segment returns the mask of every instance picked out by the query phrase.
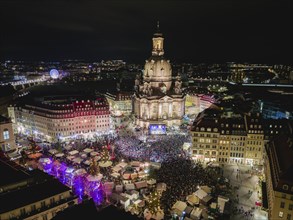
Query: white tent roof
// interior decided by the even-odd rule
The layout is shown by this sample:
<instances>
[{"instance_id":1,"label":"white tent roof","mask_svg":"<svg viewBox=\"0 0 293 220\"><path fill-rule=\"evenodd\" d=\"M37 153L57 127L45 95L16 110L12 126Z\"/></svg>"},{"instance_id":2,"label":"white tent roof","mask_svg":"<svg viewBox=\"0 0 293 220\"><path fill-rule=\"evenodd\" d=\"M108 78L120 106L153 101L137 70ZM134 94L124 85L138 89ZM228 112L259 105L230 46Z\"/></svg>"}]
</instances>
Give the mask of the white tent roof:
<instances>
[{"instance_id":1,"label":"white tent roof","mask_svg":"<svg viewBox=\"0 0 293 220\"><path fill-rule=\"evenodd\" d=\"M204 190L200 189L198 190L194 193L199 199L202 199L207 196L207 194Z\"/></svg>"},{"instance_id":2,"label":"white tent roof","mask_svg":"<svg viewBox=\"0 0 293 220\"><path fill-rule=\"evenodd\" d=\"M71 151L70 150L69 155L74 155L79 153L79 151L75 150Z\"/></svg>"},{"instance_id":3,"label":"white tent roof","mask_svg":"<svg viewBox=\"0 0 293 220\"><path fill-rule=\"evenodd\" d=\"M206 193L210 194L212 189L211 187L205 186L200 186L200 189L204 190Z\"/></svg>"},{"instance_id":4,"label":"white tent roof","mask_svg":"<svg viewBox=\"0 0 293 220\"><path fill-rule=\"evenodd\" d=\"M131 160L130 165L133 166L139 167L141 163L142 162L136 161L132 161Z\"/></svg>"},{"instance_id":5,"label":"white tent roof","mask_svg":"<svg viewBox=\"0 0 293 220\"><path fill-rule=\"evenodd\" d=\"M147 187L147 182L145 181L141 181L139 182L135 182L135 185L137 189L138 189L142 188Z\"/></svg>"},{"instance_id":6,"label":"white tent roof","mask_svg":"<svg viewBox=\"0 0 293 220\"><path fill-rule=\"evenodd\" d=\"M116 165L119 166L123 168L128 165L126 164L128 163L122 162Z\"/></svg>"},{"instance_id":7,"label":"white tent roof","mask_svg":"<svg viewBox=\"0 0 293 220\"><path fill-rule=\"evenodd\" d=\"M51 149L50 148L49 153L54 155L55 154L58 152L56 149Z\"/></svg>"},{"instance_id":8,"label":"white tent roof","mask_svg":"<svg viewBox=\"0 0 293 220\"><path fill-rule=\"evenodd\" d=\"M113 172L115 173L111 173L111 176L116 177L114 178L118 178L120 175L119 173Z\"/></svg>"},{"instance_id":9,"label":"white tent roof","mask_svg":"<svg viewBox=\"0 0 293 220\"><path fill-rule=\"evenodd\" d=\"M84 160L78 157L76 159L75 157L72 161L75 163L81 164L80 163Z\"/></svg>"},{"instance_id":10,"label":"white tent roof","mask_svg":"<svg viewBox=\"0 0 293 220\"><path fill-rule=\"evenodd\" d=\"M193 216L197 218L201 218L200 217L202 213L202 209L197 207L198 208L194 208L191 213L190 216L193 217Z\"/></svg>"},{"instance_id":11,"label":"white tent roof","mask_svg":"<svg viewBox=\"0 0 293 220\"><path fill-rule=\"evenodd\" d=\"M121 167L116 165L116 166L112 168L114 172L119 172L122 168Z\"/></svg>"},{"instance_id":12,"label":"white tent roof","mask_svg":"<svg viewBox=\"0 0 293 220\"><path fill-rule=\"evenodd\" d=\"M92 156L97 156L98 154L98 152L94 151L89 154Z\"/></svg>"},{"instance_id":13,"label":"white tent roof","mask_svg":"<svg viewBox=\"0 0 293 220\"><path fill-rule=\"evenodd\" d=\"M230 201L228 200L230 199L222 196L218 196L218 199L217 200L220 213L223 213L224 211L225 206L226 202Z\"/></svg>"},{"instance_id":14,"label":"white tent roof","mask_svg":"<svg viewBox=\"0 0 293 220\"><path fill-rule=\"evenodd\" d=\"M54 156L58 157L63 157L64 155L64 153L59 153Z\"/></svg>"},{"instance_id":15,"label":"white tent roof","mask_svg":"<svg viewBox=\"0 0 293 220\"><path fill-rule=\"evenodd\" d=\"M95 150L89 148L85 148L83 151L87 153L90 153L91 152Z\"/></svg>"},{"instance_id":16,"label":"white tent roof","mask_svg":"<svg viewBox=\"0 0 293 220\"><path fill-rule=\"evenodd\" d=\"M125 184L125 189L127 190L131 190L135 189L135 187L133 183L129 183L131 184Z\"/></svg>"},{"instance_id":17,"label":"white tent roof","mask_svg":"<svg viewBox=\"0 0 293 220\"><path fill-rule=\"evenodd\" d=\"M183 212L187 206L188 205L184 202L180 201L175 201L177 202L173 205L172 209L178 210L179 212Z\"/></svg>"},{"instance_id":18,"label":"white tent roof","mask_svg":"<svg viewBox=\"0 0 293 220\"><path fill-rule=\"evenodd\" d=\"M186 198L187 202L193 205L195 204L199 204L199 199L196 195L192 194L193 195L188 195Z\"/></svg>"}]
</instances>

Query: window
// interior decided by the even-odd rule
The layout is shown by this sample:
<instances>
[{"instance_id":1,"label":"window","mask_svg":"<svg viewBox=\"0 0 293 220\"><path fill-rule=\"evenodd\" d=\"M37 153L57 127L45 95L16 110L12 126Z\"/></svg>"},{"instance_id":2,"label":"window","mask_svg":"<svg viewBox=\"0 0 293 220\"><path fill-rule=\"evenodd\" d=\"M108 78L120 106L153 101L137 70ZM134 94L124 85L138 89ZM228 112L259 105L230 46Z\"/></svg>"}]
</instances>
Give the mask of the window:
<instances>
[{"instance_id":1,"label":"window","mask_svg":"<svg viewBox=\"0 0 293 220\"><path fill-rule=\"evenodd\" d=\"M25 212L25 208L21 208L20 211L21 215L23 215L27 212Z\"/></svg>"},{"instance_id":2,"label":"window","mask_svg":"<svg viewBox=\"0 0 293 220\"><path fill-rule=\"evenodd\" d=\"M41 205L42 208L45 207L45 201L43 201L42 200Z\"/></svg>"},{"instance_id":3,"label":"window","mask_svg":"<svg viewBox=\"0 0 293 220\"><path fill-rule=\"evenodd\" d=\"M281 202L280 204L280 208L285 208L285 202Z\"/></svg>"},{"instance_id":4,"label":"window","mask_svg":"<svg viewBox=\"0 0 293 220\"><path fill-rule=\"evenodd\" d=\"M9 133L8 129L4 129L3 134L3 136L4 140L8 140L9 138Z\"/></svg>"},{"instance_id":5,"label":"window","mask_svg":"<svg viewBox=\"0 0 293 220\"><path fill-rule=\"evenodd\" d=\"M36 210L36 205L31 205L31 210L32 212Z\"/></svg>"},{"instance_id":6,"label":"window","mask_svg":"<svg viewBox=\"0 0 293 220\"><path fill-rule=\"evenodd\" d=\"M287 220L291 220L291 214L287 214Z\"/></svg>"},{"instance_id":7,"label":"window","mask_svg":"<svg viewBox=\"0 0 293 220\"><path fill-rule=\"evenodd\" d=\"M289 210L293 210L293 204L289 204Z\"/></svg>"},{"instance_id":8,"label":"window","mask_svg":"<svg viewBox=\"0 0 293 220\"><path fill-rule=\"evenodd\" d=\"M282 193L282 198L286 199L286 194L284 193ZM284 187L284 186L283 185L283 187Z\"/></svg>"},{"instance_id":9,"label":"window","mask_svg":"<svg viewBox=\"0 0 293 220\"><path fill-rule=\"evenodd\" d=\"M47 214L43 215L42 214L42 219L45 220L49 219L47 218Z\"/></svg>"},{"instance_id":10,"label":"window","mask_svg":"<svg viewBox=\"0 0 293 220\"><path fill-rule=\"evenodd\" d=\"M54 197L50 199L50 204L54 204L55 202L55 198Z\"/></svg>"},{"instance_id":11,"label":"window","mask_svg":"<svg viewBox=\"0 0 293 220\"><path fill-rule=\"evenodd\" d=\"M283 185L283 187L282 187L284 190L288 190L288 185Z\"/></svg>"}]
</instances>

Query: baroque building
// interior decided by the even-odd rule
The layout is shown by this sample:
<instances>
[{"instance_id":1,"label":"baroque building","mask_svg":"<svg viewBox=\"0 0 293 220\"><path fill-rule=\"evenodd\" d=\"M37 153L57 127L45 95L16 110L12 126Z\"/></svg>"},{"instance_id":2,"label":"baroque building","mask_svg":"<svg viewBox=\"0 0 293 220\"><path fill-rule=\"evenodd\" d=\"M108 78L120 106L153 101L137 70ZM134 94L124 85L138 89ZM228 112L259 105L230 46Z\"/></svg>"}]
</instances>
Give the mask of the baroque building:
<instances>
[{"instance_id":1,"label":"baroque building","mask_svg":"<svg viewBox=\"0 0 293 220\"><path fill-rule=\"evenodd\" d=\"M143 128L148 128L152 124L163 124L167 126L179 126L185 113L185 96L182 92L182 83L180 75L177 76L173 86L172 77L172 68L169 60L165 59L164 54L164 39L162 34L159 29L159 23L157 26L157 30L152 39L153 44L151 57L145 62L142 81L138 76L135 82L134 111L136 118L136 124Z\"/></svg>"}]
</instances>

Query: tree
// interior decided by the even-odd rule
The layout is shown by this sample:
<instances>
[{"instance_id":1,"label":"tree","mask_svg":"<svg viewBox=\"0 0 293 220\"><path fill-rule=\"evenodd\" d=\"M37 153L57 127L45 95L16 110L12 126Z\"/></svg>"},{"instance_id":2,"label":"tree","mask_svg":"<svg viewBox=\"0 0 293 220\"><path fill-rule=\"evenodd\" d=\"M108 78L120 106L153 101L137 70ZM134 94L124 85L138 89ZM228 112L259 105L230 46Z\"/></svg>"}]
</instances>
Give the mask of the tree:
<instances>
[{"instance_id":1,"label":"tree","mask_svg":"<svg viewBox=\"0 0 293 220\"><path fill-rule=\"evenodd\" d=\"M160 207L160 193L156 192L158 191L153 191L150 195L149 197L148 204L147 206L152 215L156 214L157 212L161 210Z\"/></svg>"},{"instance_id":2,"label":"tree","mask_svg":"<svg viewBox=\"0 0 293 220\"><path fill-rule=\"evenodd\" d=\"M110 155L108 150L106 146L105 145L102 149L101 156L101 161L105 163L107 161L110 159Z\"/></svg>"},{"instance_id":3,"label":"tree","mask_svg":"<svg viewBox=\"0 0 293 220\"><path fill-rule=\"evenodd\" d=\"M95 176L99 174L100 172L99 166L94 159L93 157L92 159L92 163L91 163L89 171L90 175Z\"/></svg>"},{"instance_id":4,"label":"tree","mask_svg":"<svg viewBox=\"0 0 293 220\"><path fill-rule=\"evenodd\" d=\"M60 140L59 138L55 145L55 149L59 152L62 152L62 146Z\"/></svg>"}]
</instances>

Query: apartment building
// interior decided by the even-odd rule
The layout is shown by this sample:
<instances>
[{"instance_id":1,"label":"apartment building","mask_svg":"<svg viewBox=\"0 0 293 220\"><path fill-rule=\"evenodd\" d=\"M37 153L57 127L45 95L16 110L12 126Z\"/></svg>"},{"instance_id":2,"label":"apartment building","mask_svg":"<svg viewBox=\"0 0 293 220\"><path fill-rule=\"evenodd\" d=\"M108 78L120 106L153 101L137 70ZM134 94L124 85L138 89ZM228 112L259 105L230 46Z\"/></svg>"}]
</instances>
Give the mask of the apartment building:
<instances>
[{"instance_id":1,"label":"apartment building","mask_svg":"<svg viewBox=\"0 0 293 220\"><path fill-rule=\"evenodd\" d=\"M13 162L2 156L0 157L0 170L1 174L0 187L0 219L3 220L19 219L34 220L48 220L53 218L56 214L56 213L74 205L77 204L77 197L73 195L69 187L64 185L56 179L39 170L29 171L25 170L21 167Z\"/></svg>"},{"instance_id":2,"label":"apartment building","mask_svg":"<svg viewBox=\"0 0 293 220\"><path fill-rule=\"evenodd\" d=\"M60 102L56 100L50 101L37 102L14 107L8 107L8 113L11 118L13 118L13 122L16 126L18 132L27 134L28 135L40 135L49 141L81 135L91 136L98 132L104 132L109 130L110 126L110 114L108 102L104 97L99 97L94 100L78 100L71 102Z\"/></svg>"},{"instance_id":3,"label":"apartment building","mask_svg":"<svg viewBox=\"0 0 293 220\"><path fill-rule=\"evenodd\" d=\"M293 219L293 159L293 143L292 136L282 135L277 137L266 146L265 165L267 200L268 198L268 209L269 219L272 220L278 219L291 220Z\"/></svg>"},{"instance_id":4,"label":"apartment building","mask_svg":"<svg viewBox=\"0 0 293 220\"><path fill-rule=\"evenodd\" d=\"M219 111L208 109L200 114L195 121L191 129L192 141L192 158L203 162L214 161L221 163L236 163L254 165L261 165L263 162L264 140L264 135L260 114L249 114L239 117L222 117L222 115Z\"/></svg>"}]
</instances>

